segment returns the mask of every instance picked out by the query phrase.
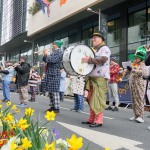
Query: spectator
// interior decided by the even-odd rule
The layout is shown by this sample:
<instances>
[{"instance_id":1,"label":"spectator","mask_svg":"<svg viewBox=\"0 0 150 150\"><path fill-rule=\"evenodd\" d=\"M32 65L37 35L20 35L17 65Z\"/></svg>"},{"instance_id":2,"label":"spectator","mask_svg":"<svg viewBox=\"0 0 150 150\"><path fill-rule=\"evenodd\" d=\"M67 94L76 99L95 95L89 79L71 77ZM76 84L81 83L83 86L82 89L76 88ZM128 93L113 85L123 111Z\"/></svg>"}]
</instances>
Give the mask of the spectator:
<instances>
[{"instance_id":1,"label":"spectator","mask_svg":"<svg viewBox=\"0 0 150 150\"><path fill-rule=\"evenodd\" d=\"M30 68L31 68L30 64L26 63L27 59L27 56L21 56L20 60L20 64L16 63L13 65L17 73L16 74L16 82L18 89L20 100L20 104L19 102L18 106L23 107L27 107L28 95L28 81L30 72Z\"/></svg>"},{"instance_id":2,"label":"spectator","mask_svg":"<svg viewBox=\"0 0 150 150\"><path fill-rule=\"evenodd\" d=\"M118 110L119 103L118 88L118 82L119 70L119 66L116 62L116 57L111 57L110 62L110 80L108 81L108 85L109 101L109 107L105 109L107 110L118 111L119 109ZM116 107L112 108L113 104L113 100L115 100L115 106Z\"/></svg>"},{"instance_id":3,"label":"spectator","mask_svg":"<svg viewBox=\"0 0 150 150\"><path fill-rule=\"evenodd\" d=\"M38 81L38 77L37 68L36 66L33 66L30 71L30 74L28 84L30 87L31 99L28 101L32 102L35 102L36 100L36 93Z\"/></svg>"},{"instance_id":4,"label":"spectator","mask_svg":"<svg viewBox=\"0 0 150 150\"><path fill-rule=\"evenodd\" d=\"M5 102L10 101L10 84L13 78L14 74L14 69L11 62L9 61L8 60L5 64L6 67L5 68L0 70L0 73L2 73L2 82L3 96L4 97L2 101Z\"/></svg>"},{"instance_id":5,"label":"spectator","mask_svg":"<svg viewBox=\"0 0 150 150\"><path fill-rule=\"evenodd\" d=\"M79 77L73 77L72 83L73 87L74 101L74 108L70 109L70 111L82 112L84 109L84 98L83 94L84 90L84 85L85 85L83 77L77 76Z\"/></svg>"}]
</instances>

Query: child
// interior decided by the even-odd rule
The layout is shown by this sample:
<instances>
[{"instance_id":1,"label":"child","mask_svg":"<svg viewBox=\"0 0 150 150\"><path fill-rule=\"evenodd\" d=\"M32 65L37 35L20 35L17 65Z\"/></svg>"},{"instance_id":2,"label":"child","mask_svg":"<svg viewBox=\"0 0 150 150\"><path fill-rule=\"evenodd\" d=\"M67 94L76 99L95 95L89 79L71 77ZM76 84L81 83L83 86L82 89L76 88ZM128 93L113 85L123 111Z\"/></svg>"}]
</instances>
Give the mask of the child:
<instances>
[{"instance_id":1,"label":"child","mask_svg":"<svg viewBox=\"0 0 150 150\"><path fill-rule=\"evenodd\" d=\"M82 112L84 109L84 95L83 97L84 85L85 85L83 77L78 77L80 76L76 77L73 77L73 87L74 101L74 108L72 109L69 110L71 111Z\"/></svg>"},{"instance_id":2,"label":"child","mask_svg":"<svg viewBox=\"0 0 150 150\"><path fill-rule=\"evenodd\" d=\"M30 86L31 98L29 101L31 102L35 102L36 95L36 91L38 82L38 75L36 70L37 70L36 66L33 66L31 69L29 78L28 85Z\"/></svg>"}]
</instances>

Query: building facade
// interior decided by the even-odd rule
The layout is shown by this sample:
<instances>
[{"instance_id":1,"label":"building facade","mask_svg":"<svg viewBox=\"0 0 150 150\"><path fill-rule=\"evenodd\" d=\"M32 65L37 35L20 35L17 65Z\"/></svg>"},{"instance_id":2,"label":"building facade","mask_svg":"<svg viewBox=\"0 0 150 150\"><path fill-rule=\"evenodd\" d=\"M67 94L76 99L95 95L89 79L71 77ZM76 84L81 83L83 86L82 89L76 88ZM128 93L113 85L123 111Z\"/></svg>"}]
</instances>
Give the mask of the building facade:
<instances>
[{"instance_id":1,"label":"building facade","mask_svg":"<svg viewBox=\"0 0 150 150\"><path fill-rule=\"evenodd\" d=\"M42 62L42 52L43 48L51 49L51 44L54 40L59 39L64 42L62 49L63 50L72 45L76 45L82 43L88 46L92 46L91 36L93 32L98 30L99 24L99 15L88 11L87 10L89 7L96 11L100 9L101 13L106 15L107 17L108 32L107 35L107 45L110 47L112 55L117 56L119 63L131 59L133 54L138 46L143 45L150 43L149 34L150 36L150 0L117 0L113 1L109 0L90 0L86 1L80 0L68 0L65 5L59 6L59 0L55 0L51 2L50 9L50 15L49 17L41 11L38 12L34 15L28 14L28 7L32 6L34 0L29 0L25 2L24 0L9 0L9 2L6 0L1 0L0 5L1 9L0 18L0 32L1 36L0 41L1 45L0 48L1 53L5 53L6 59L9 60L18 61L21 55L28 55L29 59L28 60L30 64L33 58L33 64L40 64L37 62ZM34 52L38 48L41 52L35 54ZM31 41L25 43L24 40Z\"/></svg>"}]
</instances>

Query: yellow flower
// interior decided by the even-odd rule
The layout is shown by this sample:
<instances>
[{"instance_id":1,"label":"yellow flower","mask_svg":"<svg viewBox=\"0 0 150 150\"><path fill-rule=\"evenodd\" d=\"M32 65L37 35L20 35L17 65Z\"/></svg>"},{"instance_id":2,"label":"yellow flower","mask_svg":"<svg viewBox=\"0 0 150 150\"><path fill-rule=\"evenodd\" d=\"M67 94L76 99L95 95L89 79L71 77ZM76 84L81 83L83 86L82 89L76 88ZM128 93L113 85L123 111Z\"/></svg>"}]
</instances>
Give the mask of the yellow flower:
<instances>
[{"instance_id":1,"label":"yellow flower","mask_svg":"<svg viewBox=\"0 0 150 150\"><path fill-rule=\"evenodd\" d=\"M18 121L17 125L20 129L24 130L29 127L30 124L27 124L27 120L22 118Z\"/></svg>"},{"instance_id":2,"label":"yellow flower","mask_svg":"<svg viewBox=\"0 0 150 150\"><path fill-rule=\"evenodd\" d=\"M25 115L30 116L32 116L34 111L34 110L30 108L26 108L25 113Z\"/></svg>"},{"instance_id":3,"label":"yellow flower","mask_svg":"<svg viewBox=\"0 0 150 150\"><path fill-rule=\"evenodd\" d=\"M17 109L16 105L13 105L12 107L12 111L13 109L14 111Z\"/></svg>"},{"instance_id":4,"label":"yellow flower","mask_svg":"<svg viewBox=\"0 0 150 150\"><path fill-rule=\"evenodd\" d=\"M28 137L21 139L22 143L22 147L26 149L30 148L31 146L32 148L32 144L31 141L30 141L26 138Z\"/></svg>"},{"instance_id":5,"label":"yellow flower","mask_svg":"<svg viewBox=\"0 0 150 150\"><path fill-rule=\"evenodd\" d=\"M105 148L105 150L110 150L110 148Z\"/></svg>"},{"instance_id":6,"label":"yellow flower","mask_svg":"<svg viewBox=\"0 0 150 150\"><path fill-rule=\"evenodd\" d=\"M11 144L11 150L16 150L17 146L13 141Z\"/></svg>"},{"instance_id":7,"label":"yellow flower","mask_svg":"<svg viewBox=\"0 0 150 150\"><path fill-rule=\"evenodd\" d=\"M10 113L8 113L6 117L5 116L4 121L13 121L14 119L13 115Z\"/></svg>"},{"instance_id":8,"label":"yellow flower","mask_svg":"<svg viewBox=\"0 0 150 150\"><path fill-rule=\"evenodd\" d=\"M20 109L16 109L15 111L16 113L20 113Z\"/></svg>"},{"instance_id":9,"label":"yellow flower","mask_svg":"<svg viewBox=\"0 0 150 150\"><path fill-rule=\"evenodd\" d=\"M12 105L11 104L11 101L9 101L5 104L8 106Z\"/></svg>"},{"instance_id":10,"label":"yellow flower","mask_svg":"<svg viewBox=\"0 0 150 150\"><path fill-rule=\"evenodd\" d=\"M70 144L70 149L73 150L80 150L78 149L82 148L83 144L83 140L80 136L78 139L74 133L71 137L71 139L68 139L67 137L66 141Z\"/></svg>"},{"instance_id":11,"label":"yellow flower","mask_svg":"<svg viewBox=\"0 0 150 150\"><path fill-rule=\"evenodd\" d=\"M47 111L45 117L48 121L52 120L56 120L55 119L56 114L52 111L52 112Z\"/></svg>"},{"instance_id":12,"label":"yellow flower","mask_svg":"<svg viewBox=\"0 0 150 150\"><path fill-rule=\"evenodd\" d=\"M43 150L55 150L55 143L53 142L50 144L49 145L47 141Z\"/></svg>"},{"instance_id":13,"label":"yellow flower","mask_svg":"<svg viewBox=\"0 0 150 150\"><path fill-rule=\"evenodd\" d=\"M0 110L2 107L2 105L0 105Z\"/></svg>"}]
</instances>

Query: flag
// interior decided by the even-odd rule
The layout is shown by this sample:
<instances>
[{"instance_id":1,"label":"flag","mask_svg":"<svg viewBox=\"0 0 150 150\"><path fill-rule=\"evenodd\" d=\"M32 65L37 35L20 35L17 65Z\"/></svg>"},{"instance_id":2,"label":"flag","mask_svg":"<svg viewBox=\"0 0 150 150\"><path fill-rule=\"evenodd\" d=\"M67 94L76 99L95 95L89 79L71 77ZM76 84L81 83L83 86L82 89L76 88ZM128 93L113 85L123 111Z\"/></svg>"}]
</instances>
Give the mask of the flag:
<instances>
[{"instance_id":1,"label":"flag","mask_svg":"<svg viewBox=\"0 0 150 150\"><path fill-rule=\"evenodd\" d=\"M60 6L61 6L67 2L67 0L60 0Z\"/></svg>"},{"instance_id":2,"label":"flag","mask_svg":"<svg viewBox=\"0 0 150 150\"><path fill-rule=\"evenodd\" d=\"M47 13L49 17L50 11L50 7L49 9L50 5L50 2L47 0L42 0L44 6L47 7Z\"/></svg>"},{"instance_id":3,"label":"flag","mask_svg":"<svg viewBox=\"0 0 150 150\"><path fill-rule=\"evenodd\" d=\"M45 12L45 10L42 0L36 0L40 5L43 12L44 14Z\"/></svg>"}]
</instances>

